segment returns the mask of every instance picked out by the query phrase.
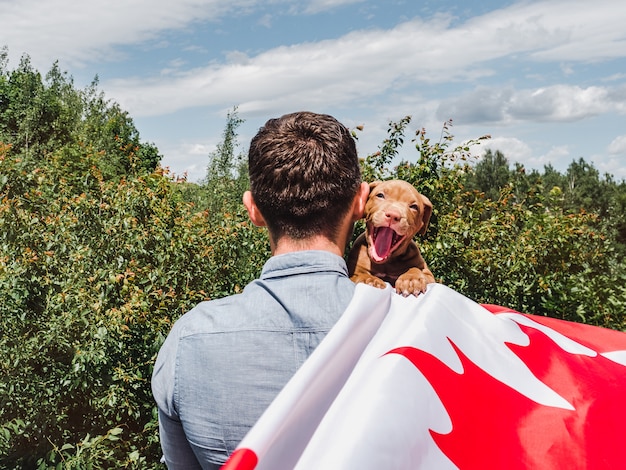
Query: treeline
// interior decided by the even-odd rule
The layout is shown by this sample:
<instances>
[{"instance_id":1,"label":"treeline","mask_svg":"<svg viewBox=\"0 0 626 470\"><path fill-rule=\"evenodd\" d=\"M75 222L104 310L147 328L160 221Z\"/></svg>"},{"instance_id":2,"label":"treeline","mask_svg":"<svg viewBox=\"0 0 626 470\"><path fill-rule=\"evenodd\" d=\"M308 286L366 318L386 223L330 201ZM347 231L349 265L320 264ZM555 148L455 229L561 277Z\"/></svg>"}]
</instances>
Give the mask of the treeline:
<instances>
[{"instance_id":1,"label":"treeline","mask_svg":"<svg viewBox=\"0 0 626 470\"><path fill-rule=\"evenodd\" d=\"M487 150L467 177L467 186L469 190L476 190L481 193L481 197L493 200L499 199L503 193L511 192L518 201L526 201L529 205L548 200L552 209L558 209L566 213L577 213L582 211L596 215L598 228L609 238L618 258L622 260L626 252L626 184L625 180L617 181L609 174L600 175L599 171L590 163L581 158L572 161L564 173L557 172L552 165L544 166L543 171L529 170L519 163L511 164L502 152Z\"/></svg>"},{"instance_id":2,"label":"treeline","mask_svg":"<svg viewBox=\"0 0 626 470\"><path fill-rule=\"evenodd\" d=\"M15 70L8 70L5 51L0 57L0 406L0 468L161 468L156 415L149 386L155 355L175 319L199 301L235 293L257 276L270 253L266 233L249 223L240 198L248 184L245 160L237 145L238 116L235 109L228 117L221 145L208 157L206 178L199 185L177 180L159 167L158 149L142 142L130 116L98 91L96 81L85 90L76 90L70 77L55 66L44 76L33 70L26 56ZM585 160L575 161L563 175L549 166L540 172L509 164L503 154L489 152L476 163L470 155L471 146L480 144L481 139L456 147L447 122L440 140L432 142L422 128L409 137L410 117L390 123L387 139L361 163L365 180L400 178L411 182L435 204L430 231L419 242L436 278L477 301L506 305L519 310L619 329L625 327L626 301L624 258L624 183L601 175ZM397 164L401 145L416 146L415 159Z\"/></svg>"}]
</instances>

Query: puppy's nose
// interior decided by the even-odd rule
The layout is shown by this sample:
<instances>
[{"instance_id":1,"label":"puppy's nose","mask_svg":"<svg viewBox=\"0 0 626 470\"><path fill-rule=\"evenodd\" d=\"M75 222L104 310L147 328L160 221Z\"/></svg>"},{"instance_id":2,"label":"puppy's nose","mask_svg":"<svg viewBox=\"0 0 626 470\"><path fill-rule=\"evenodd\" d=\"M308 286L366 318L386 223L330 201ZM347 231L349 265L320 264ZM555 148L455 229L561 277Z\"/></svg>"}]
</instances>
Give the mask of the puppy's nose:
<instances>
[{"instance_id":1,"label":"puppy's nose","mask_svg":"<svg viewBox=\"0 0 626 470\"><path fill-rule=\"evenodd\" d=\"M401 220L401 214L397 211L389 209L385 211L385 215L386 217L389 221L398 222Z\"/></svg>"}]
</instances>

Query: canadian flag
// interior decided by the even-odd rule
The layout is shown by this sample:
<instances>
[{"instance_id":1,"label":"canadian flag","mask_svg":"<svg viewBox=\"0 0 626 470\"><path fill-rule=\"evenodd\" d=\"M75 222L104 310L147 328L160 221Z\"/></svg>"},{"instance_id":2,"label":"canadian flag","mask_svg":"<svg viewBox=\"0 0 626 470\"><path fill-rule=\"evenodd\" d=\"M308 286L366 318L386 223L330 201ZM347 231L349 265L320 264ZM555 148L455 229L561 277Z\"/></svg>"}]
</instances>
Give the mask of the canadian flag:
<instances>
[{"instance_id":1,"label":"canadian flag","mask_svg":"<svg viewBox=\"0 0 626 470\"><path fill-rule=\"evenodd\" d=\"M353 301L334 328L262 416L224 466L223 470L338 469L626 469L626 333L520 313L494 305L481 305L440 284L431 284L426 294L407 298L398 295L389 287L383 290L358 284Z\"/></svg>"}]
</instances>

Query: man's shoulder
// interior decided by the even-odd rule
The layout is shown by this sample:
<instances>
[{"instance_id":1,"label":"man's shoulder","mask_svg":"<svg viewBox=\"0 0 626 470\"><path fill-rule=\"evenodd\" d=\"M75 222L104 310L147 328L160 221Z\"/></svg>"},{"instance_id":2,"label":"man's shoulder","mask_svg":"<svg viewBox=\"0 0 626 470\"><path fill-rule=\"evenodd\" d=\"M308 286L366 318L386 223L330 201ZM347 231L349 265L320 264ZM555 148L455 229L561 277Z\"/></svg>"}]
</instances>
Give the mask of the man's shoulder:
<instances>
[{"instance_id":1,"label":"man's shoulder","mask_svg":"<svg viewBox=\"0 0 626 470\"><path fill-rule=\"evenodd\" d=\"M246 307L246 300L240 293L222 298L203 301L198 304L179 318L175 324L181 337L202 333L213 333L222 332L226 329L231 329L235 328L239 325L244 325L247 317L249 318L249 313Z\"/></svg>"}]
</instances>

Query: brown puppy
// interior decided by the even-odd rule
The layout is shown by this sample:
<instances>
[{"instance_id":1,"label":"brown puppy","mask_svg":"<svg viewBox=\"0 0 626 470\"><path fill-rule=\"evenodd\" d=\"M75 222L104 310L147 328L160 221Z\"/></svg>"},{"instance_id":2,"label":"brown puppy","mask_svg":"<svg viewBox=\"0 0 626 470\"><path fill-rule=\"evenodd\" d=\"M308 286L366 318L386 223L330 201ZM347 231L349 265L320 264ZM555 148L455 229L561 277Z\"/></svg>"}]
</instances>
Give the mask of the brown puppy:
<instances>
[{"instance_id":1,"label":"brown puppy","mask_svg":"<svg viewBox=\"0 0 626 470\"><path fill-rule=\"evenodd\" d=\"M432 205L429 199L419 193L410 183L400 180L370 182L370 194L365 208L366 230L356 240L348 256L348 267L352 281L364 283L384 289L387 282L394 286L397 292L405 296L412 294L416 296L425 291L427 284L435 282L434 276L427 266L413 237L426 232L432 212Z\"/></svg>"}]
</instances>

